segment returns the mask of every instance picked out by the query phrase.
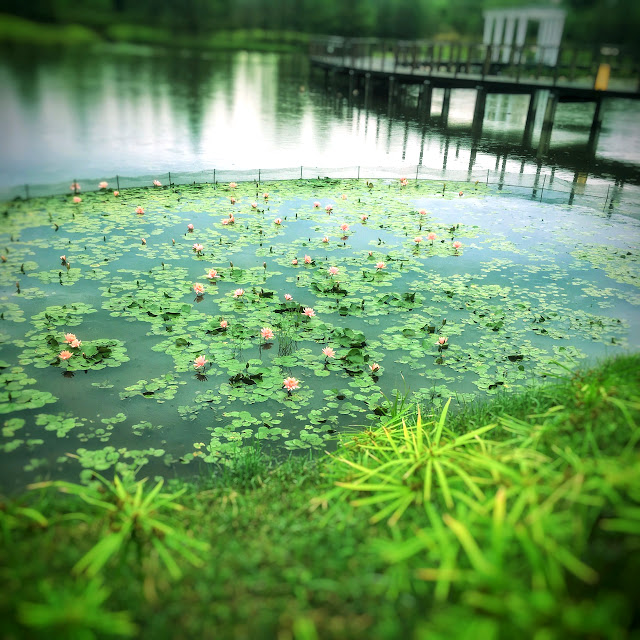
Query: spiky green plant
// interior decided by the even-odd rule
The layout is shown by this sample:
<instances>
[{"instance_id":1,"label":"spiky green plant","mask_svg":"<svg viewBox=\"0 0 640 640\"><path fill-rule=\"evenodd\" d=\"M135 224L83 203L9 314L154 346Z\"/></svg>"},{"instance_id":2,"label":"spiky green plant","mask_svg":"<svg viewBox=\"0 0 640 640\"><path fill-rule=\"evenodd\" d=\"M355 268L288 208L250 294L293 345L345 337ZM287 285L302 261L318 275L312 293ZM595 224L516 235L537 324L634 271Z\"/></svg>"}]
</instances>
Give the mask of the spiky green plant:
<instances>
[{"instance_id":1,"label":"spiky green plant","mask_svg":"<svg viewBox=\"0 0 640 640\"><path fill-rule=\"evenodd\" d=\"M192 538L176 524L169 522L162 512L167 511L179 512L185 508L175 500L185 492L186 488L170 494L160 492L164 482L161 478L151 490L144 492L145 479L125 484L117 475L113 482L96 473L97 484L85 486L63 481L46 482L30 485L31 489L56 487L62 492L75 495L104 514L103 531L99 541L73 566L76 573L84 572L91 577L97 575L109 559L121 551L132 540L141 548L150 545L156 552L173 579L182 577L182 572L172 554L177 554L195 566L202 566L203 562L193 551L208 551L209 544ZM87 514L74 514L85 520Z\"/></svg>"}]
</instances>

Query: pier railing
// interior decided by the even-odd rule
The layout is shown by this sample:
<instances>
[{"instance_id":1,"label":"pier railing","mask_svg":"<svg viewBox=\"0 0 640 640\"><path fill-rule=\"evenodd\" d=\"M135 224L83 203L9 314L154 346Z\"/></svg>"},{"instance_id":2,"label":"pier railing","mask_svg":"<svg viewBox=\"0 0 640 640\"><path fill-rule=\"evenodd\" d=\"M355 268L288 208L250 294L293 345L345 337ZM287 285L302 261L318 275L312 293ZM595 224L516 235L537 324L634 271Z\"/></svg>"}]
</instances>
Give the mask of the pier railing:
<instances>
[{"instance_id":1,"label":"pier railing","mask_svg":"<svg viewBox=\"0 0 640 640\"><path fill-rule=\"evenodd\" d=\"M391 41L373 38L347 38L329 36L311 40L309 51L312 61L331 63L339 67L371 72L417 75L435 75L483 79L497 76L503 81L511 80L516 83L542 82L576 87L593 88L601 65L607 65L610 74L609 87L634 92L640 90L640 61L615 47L597 47L585 48L529 45L517 46L513 44L491 45L475 42L419 41Z\"/></svg>"},{"instance_id":2,"label":"pier railing","mask_svg":"<svg viewBox=\"0 0 640 640\"><path fill-rule=\"evenodd\" d=\"M281 180L350 179L387 181L389 185L404 177L411 181L432 181L443 194L461 191L471 193L481 185L493 185L497 190L549 203L566 204L580 204L608 212L616 211L637 216L640 209L640 187L593 178L588 184L586 174L569 179L559 171L539 168L535 173L519 173L477 168L471 170L430 168L423 165L402 165L333 167L303 166L286 168L209 170L197 172L160 172L134 177L118 175L87 179L73 178L66 182L47 184L30 184L0 189L0 202L17 199L24 200L47 196L70 197L88 192L100 192L100 181L109 184L104 194L111 196L111 190L143 187L153 189L178 188L182 185L211 185L215 188L226 186L230 182L255 182L258 188L262 183ZM80 186L77 192L71 189L71 184Z\"/></svg>"}]
</instances>

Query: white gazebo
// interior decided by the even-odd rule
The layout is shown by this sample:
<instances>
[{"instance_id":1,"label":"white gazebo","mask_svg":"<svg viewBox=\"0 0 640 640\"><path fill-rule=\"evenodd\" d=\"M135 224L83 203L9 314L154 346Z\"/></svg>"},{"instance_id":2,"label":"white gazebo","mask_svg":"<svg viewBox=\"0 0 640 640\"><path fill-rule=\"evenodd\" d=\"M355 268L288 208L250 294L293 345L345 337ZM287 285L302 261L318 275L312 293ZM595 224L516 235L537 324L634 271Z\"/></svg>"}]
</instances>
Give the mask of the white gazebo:
<instances>
[{"instance_id":1,"label":"white gazebo","mask_svg":"<svg viewBox=\"0 0 640 640\"><path fill-rule=\"evenodd\" d=\"M535 61L552 66L556 64L564 26L566 11L556 8L541 8L532 7L524 8L491 9L483 11L484 21L484 29L483 44L492 46L492 61L508 63L510 59L513 47L519 48L525 44L528 22L533 21L538 23L536 56ZM519 52L515 52L513 61L519 63Z\"/></svg>"}]
</instances>

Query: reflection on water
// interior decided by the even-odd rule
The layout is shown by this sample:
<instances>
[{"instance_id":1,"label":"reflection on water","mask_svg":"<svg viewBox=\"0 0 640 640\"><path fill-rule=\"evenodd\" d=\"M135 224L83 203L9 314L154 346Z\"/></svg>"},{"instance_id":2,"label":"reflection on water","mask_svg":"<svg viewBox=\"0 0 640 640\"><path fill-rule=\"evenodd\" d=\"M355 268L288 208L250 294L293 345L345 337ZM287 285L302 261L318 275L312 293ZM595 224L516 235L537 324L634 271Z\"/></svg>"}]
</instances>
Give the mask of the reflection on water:
<instances>
[{"instance_id":1,"label":"reflection on water","mask_svg":"<svg viewBox=\"0 0 640 640\"><path fill-rule=\"evenodd\" d=\"M417 88L409 88L390 109L385 95L374 96L365 110L363 92L354 97L344 85L325 86L321 73L310 71L306 56L251 53L210 53L152 52L146 49L54 50L41 51L19 48L6 51L0 64L1 108L0 136L5 144L0 164L0 186L66 181L76 177L97 177L116 174L133 176L153 172L317 166L325 167L416 164L453 170L499 170L513 173L555 170L555 176L574 181L587 174L589 180L619 180L640 186L640 106L632 100L607 100L602 129L597 140L588 141L594 105L587 103L561 103L558 107L550 147L545 156L538 153L544 108L539 108L530 139L523 135L529 99L521 95L488 95L482 133L472 130L475 95L473 90L453 90L446 120L441 119L443 91L434 90L431 117L421 121L416 108Z\"/></svg>"}]
</instances>

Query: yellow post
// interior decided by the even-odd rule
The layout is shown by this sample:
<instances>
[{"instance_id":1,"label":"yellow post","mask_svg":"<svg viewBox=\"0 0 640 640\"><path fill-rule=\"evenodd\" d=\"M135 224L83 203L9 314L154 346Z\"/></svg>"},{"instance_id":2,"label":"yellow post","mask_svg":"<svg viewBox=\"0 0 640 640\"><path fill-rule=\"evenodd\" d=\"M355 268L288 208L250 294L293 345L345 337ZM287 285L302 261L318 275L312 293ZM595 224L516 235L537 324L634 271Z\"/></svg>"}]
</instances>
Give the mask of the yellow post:
<instances>
[{"instance_id":1,"label":"yellow post","mask_svg":"<svg viewBox=\"0 0 640 640\"><path fill-rule=\"evenodd\" d=\"M607 90L610 74L611 68L608 63L600 63L594 85L594 90Z\"/></svg>"}]
</instances>

